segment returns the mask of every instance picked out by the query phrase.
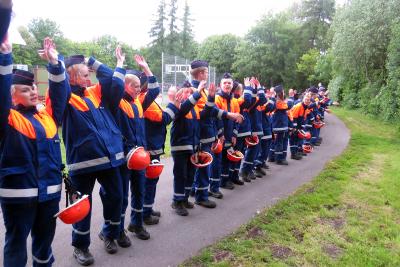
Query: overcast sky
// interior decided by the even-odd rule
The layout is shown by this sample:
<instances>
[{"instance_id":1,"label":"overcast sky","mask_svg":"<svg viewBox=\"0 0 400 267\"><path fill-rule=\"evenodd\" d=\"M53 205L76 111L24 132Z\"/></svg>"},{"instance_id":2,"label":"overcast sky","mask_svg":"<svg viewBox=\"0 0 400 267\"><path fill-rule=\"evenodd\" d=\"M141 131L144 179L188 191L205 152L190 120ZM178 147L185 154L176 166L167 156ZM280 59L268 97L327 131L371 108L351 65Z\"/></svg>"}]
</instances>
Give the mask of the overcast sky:
<instances>
[{"instance_id":1,"label":"overcast sky","mask_svg":"<svg viewBox=\"0 0 400 267\"><path fill-rule=\"evenodd\" d=\"M15 17L12 24L16 27L22 25L27 26L31 19L36 17L49 18L57 23L66 37L75 41L91 40L92 38L107 34L113 35L119 40L131 45L135 48L147 45L150 41L148 33L156 17L159 0L134 1L130 0L97 1L87 0L14 0L14 7ZM243 37L262 15L271 11L275 13L284 10L299 0L246 0L242 1L224 0L187 0L190 8L195 39L200 42L210 35L230 33ZM178 0L178 16L181 17L184 5L184 0ZM167 5L170 0L166 0Z\"/></svg>"}]
</instances>

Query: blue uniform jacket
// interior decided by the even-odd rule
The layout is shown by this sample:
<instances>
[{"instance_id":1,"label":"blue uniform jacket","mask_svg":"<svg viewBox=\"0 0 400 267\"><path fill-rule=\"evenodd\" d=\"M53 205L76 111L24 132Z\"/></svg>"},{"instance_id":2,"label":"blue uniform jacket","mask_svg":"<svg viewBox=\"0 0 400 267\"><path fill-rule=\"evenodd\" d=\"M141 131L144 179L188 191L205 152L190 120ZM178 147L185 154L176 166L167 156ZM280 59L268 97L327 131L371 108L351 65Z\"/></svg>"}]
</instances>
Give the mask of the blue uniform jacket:
<instances>
[{"instance_id":1,"label":"blue uniform jacket","mask_svg":"<svg viewBox=\"0 0 400 267\"><path fill-rule=\"evenodd\" d=\"M117 109L123 95L125 70L117 67L114 72L105 65L97 61L93 58L90 58L88 63L96 72L99 83L93 86L86 88L80 88L76 86L71 86L72 92L65 114L63 122L63 137L66 148L66 156L67 164L70 175L84 174L119 166L124 163L124 156L122 140L122 136L111 112Z\"/></svg>"},{"instance_id":2,"label":"blue uniform jacket","mask_svg":"<svg viewBox=\"0 0 400 267\"><path fill-rule=\"evenodd\" d=\"M62 185L61 180L61 159L60 142L57 131L63 115L70 89L66 77L61 55L57 65L48 65L47 69L49 73L49 97L46 107L38 111L35 107L25 107L21 105L12 108L10 91L12 80L12 63L11 54L0 54L0 202L5 203L15 203L42 202L54 199L60 199Z\"/></svg>"}]
</instances>

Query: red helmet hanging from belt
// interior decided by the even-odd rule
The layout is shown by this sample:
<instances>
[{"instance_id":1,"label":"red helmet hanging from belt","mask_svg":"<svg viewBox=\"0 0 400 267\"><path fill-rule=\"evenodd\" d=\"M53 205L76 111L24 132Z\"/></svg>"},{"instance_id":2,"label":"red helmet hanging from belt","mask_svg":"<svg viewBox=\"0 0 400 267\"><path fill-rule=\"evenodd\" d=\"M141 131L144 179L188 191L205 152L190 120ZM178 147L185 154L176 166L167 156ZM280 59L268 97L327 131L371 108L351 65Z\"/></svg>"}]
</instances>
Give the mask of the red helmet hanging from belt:
<instances>
[{"instance_id":1,"label":"red helmet hanging from belt","mask_svg":"<svg viewBox=\"0 0 400 267\"><path fill-rule=\"evenodd\" d=\"M241 161L244 157L244 156L240 151L236 150L235 151L232 147L232 149L228 149L227 152L227 156L228 160L232 161L233 162L237 162Z\"/></svg>"},{"instance_id":2,"label":"red helmet hanging from belt","mask_svg":"<svg viewBox=\"0 0 400 267\"><path fill-rule=\"evenodd\" d=\"M303 139L311 139L311 135L310 132L302 130L299 130L297 134L298 134L298 138Z\"/></svg>"},{"instance_id":3,"label":"red helmet hanging from belt","mask_svg":"<svg viewBox=\"0 0 400 267\"><path fill-rule=\"evenodd\" d=\"M313 150L313 149L312 145L308 144L305 144L302 146L303 152L307 153L311 153Z\"/></svg>"},{"instance_id":4,"label":"red helmet hanging from belt","mask_svg":"<svg viewBox=\"0 0 400 267\"><path fill-rule=\"evenodd\" d=\"M149 153L145 151L146 150L142 147L136 147L131 149L127 155L127 165L128 169L135 170L144 170L150 163L150 157Z\"/></svg>"},{"instance_id":5,"label":"red helmet hanging from belt","mask_svg":"<svg viewBox=\"0 0 400 267\"><path fill-rule=\"evenodd\" d=\"M220 139L218 139L214 142L213 143L211 147L211 151L215 154L218 154L222 152L223 146L222 141L221 143Z\"/></svg>"},{"instance_id":6,"label":"red helmet hanging from belt","mask_svg":"<svg viewBox=\"0 0 400 267\"><path fill-rule=\"evenodd\" d=\"M251 136L247 136L245 139L245 144L249 147L257 145L259 143L259 139L257 135L249 135Z\"/></svg>"},{"instance_id":7,"label":"red helmet hanging from belt","mask_svg":"<svg viewBox=\"0 0 400 267\"><path fill-rule=\"evenodd\" d=\"M318 129L323 127L325 124L324 122L320 121L314 121L313 124L314 127Z\"/></svg>"},{"instance_id":8,"label":"red helmet hanging from belt","mask_svg":"<svg viewBox=\"0 0 400 267\"><path fill-rule=\"evenodd\" d=\"M203 151L199 151L195 153L190 157L190 159L192 164L196 167L200 168L205 167L211 164L213 160L213 158L211 154L207 152Z\"/></svg>"},{"instance_id":9,"label":"red helmet hanging from belt","mask_svg":"<svg viewBox=\"0 0 400 267\"><path fill-rule=\"evenodd\" d=\"M90 197L87 195L83 195L82 197L71 205L65 208L56 214L54 217L58 217L66 224L73 224L78 222L84 219L88 214L90 210L90 202L88 197Z\"/></svg>"},{"instance_id":10,"label":"red helmet hanging from belt","mask_svg":"<svg viewBox=\"0 0 400 267\"><path fill-rule=\"evenodd\" d=\"M160 161L156 159L155 159L149 164L146 169L145 176L149 179L154 179L158 178L161 174L164 167L164 164L160 163Z\"/></svg>"}]
</instances>

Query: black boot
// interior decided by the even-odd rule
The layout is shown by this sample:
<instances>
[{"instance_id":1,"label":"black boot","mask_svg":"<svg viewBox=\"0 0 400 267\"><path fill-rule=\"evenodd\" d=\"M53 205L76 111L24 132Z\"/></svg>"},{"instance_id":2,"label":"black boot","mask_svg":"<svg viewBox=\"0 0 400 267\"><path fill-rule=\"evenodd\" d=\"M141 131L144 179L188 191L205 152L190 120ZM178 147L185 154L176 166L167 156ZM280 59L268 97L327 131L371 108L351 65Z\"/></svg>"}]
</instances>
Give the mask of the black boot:
<instances>
[{"instance_id":1,"label":"black boot","mask_svg":"<svg viewBox=\"0 0 400 267\"><path fill-rule=\"evenodd\" d=\"M288 164L287 160L278 160L275 162L279 165L288 165Z\"/></svg>"},{"instance_id":2,"label":"black boot","mask_svg":"<svg viewBox=\"0 0 400 267\"><path fill-rule=\"evenodd\" d=\"M187 209L193 209L194 208L194 204L188 200L184 200L183 203L184 207Z\"/></svg>"},{"instance_id":3,"label":"black boot","mask_svg":"<svg viewBox=\"0 0 400 267\"><path fill-rule=\"evenodd\" d=\"M228 181L224 184L226 185L221 186L221 188L232 190L235 188L234 184L230 181Z\"/></svg>"},{"instance_id":4,"label":"black boot","mask_svg":"<svg viewBox=\"0 0 400 267\"><path fill-rule=\"evenodd\" d=\"M184 206L182 201L173 201L173 203L171 205L172 208L176 210L175 211L178 215L183 216L187 216L189 213L185 207Z\"/></svg>"},{"instance_id":5,"label":"black boot","mask_svg":"<svg viewBox=\"0 0 400 267\"><path fill-rule=\"evenodd\" d=\"M261 166L262 169L267 170L269 169L269 166L264 162Z\"/></svg>"},{"instance_id":6,"label":"black boot","mask_svg":"<svg viewBox=\"0 0 400 267\"><path fill-rule=\"evenodd\" d=\"M249 178L247 173L241 172L240 171L239 175L243 180L245 182L250 183L251 181L251 179Z\"/></svg>"},{"instance_id":7,"label":"black boot","mask_svg":"<svg viewBox=\"0 0 400 267\"><path fill-rule=\"evenodd\" d=\"M73 255L76 260L79 264L84 266L88 266L94 263L94 259L88 248L84 249L76 248L75 246L73 253Z\"/></svg>"},{"instance_id":8,"label":"black boot","mask_svg":"<svg viewBox=\"0 0 400 267\"><path fill-rule=\"evenodd\" d=\"M148 240L150 237L150 235L143 226L138 226L131 224L129 224L128 229L128 231L135 233L136 237L142 240Z\"/></svg>"},{"instance_id":9,"label":"black boot","mask_svg":"<svg viewBox=\"0 0 400 267\"><path fill-rule=\"evenodd\" d=\"M237 185L244 185L244 182L242 180L238 179L237 180L233 180L233 183Z\"/></svg>"},{"instance_id":10,"label":"black boot","mask_svg":"<svg viewBox=\"0 0 400 267\"><path fill-rule=\"evenodd\" d=\"M123 248L126 248L131 246L131 242L130 239L127 235L125 230L121 232L117 240L116 240L118 245Z\"/></svg>"},{"instance_id":11,"label":"black boot","mask_svg":"<svg viewBox=\"0 0 400 267\"><path fill-rule=\"evenodd\" d=\"M208 200L205 200L201 201L196 201L195 204L202 206L206 208L214 208L216 207L216 203L214 201Z\"/></svg>"},{"instance_id":12,"label":"black boot","mask_svg":"<svg viewBox=\"0 0 400 267\"><path fill-rule=\"evenodd\" d=\"M152 216L161 217L161 212L159 211L152 210L151 216L152 214Z\"/></svg>"},{"instance_id":13,"label":"black boot","mask_svg":"<svg viewBox=\"0 0 400 267\"><path fill-rule=\"evenodd\" d=\"M218 192L208 191L209 196L211 196L218 199L222 199L223 198L223 194L219 191Z\"/></svg>"},{"instance_id":14,"label":"black boot","mask_svg":"<svg viewBox=\"0 0 400 267\"><path fill-rule=\"evenodd\" d=\"M114 240L108 237L104 236L102 232L99 233L99 237L104 243L104 247L107 253L111 254L115 254L118 250L117 244L116 244Z\"/></svg>"},{"instance_id":15,"label":"black boot","mask_svg":"<svg viewBox=\"0 0 400 267\"><path fill-rule=\"evenodd\" d=\"M143 218L143 222L147 225L154 225L159 223L159 217L151 215L144 217Z\"/></svg>"},{"instance_id":16,"label":"black boot","mask_svg":"<svg viewBox=\"0 0 400 267\"><path fill-rule=\"evenodd\" d=\"M301 160L303 158L298 154L292 154L291 157L291 159L297 160Z\"/></svg>"},{"instance_id":17,"label":"black boot","mask_svg":"<svg viewBox=\"0 0 400 267\"><path fill-rule=\"evenodd\" d=\"M254 168L254 171L256 175L259 174L261 175L261 177L267 174L261 167L262 166L258 166Z\"/></svg>"}]
</instances>

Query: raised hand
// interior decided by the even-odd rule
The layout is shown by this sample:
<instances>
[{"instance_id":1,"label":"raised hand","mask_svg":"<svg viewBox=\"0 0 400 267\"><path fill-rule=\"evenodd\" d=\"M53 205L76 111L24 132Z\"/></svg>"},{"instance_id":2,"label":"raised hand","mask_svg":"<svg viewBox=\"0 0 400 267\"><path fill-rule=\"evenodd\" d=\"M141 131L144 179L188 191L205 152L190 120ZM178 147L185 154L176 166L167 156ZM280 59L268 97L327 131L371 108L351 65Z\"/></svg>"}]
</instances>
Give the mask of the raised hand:
<instances>
[{"instance_id":1,"label":"raised hand","mask_svg":"<svg viewBox=\"0 0 400 267\"><path fill-rule=\"evenodd\" d=\"M206 85L207 81L206 80L202 80L202 82L201 80L197 89L199 93L202 91L204 91L205 87L206 89Z\"/></svg>"},{"instance_id":2,"label":"raised hand","mask_svg":"<svg viewBox=\"0 0 400 267\"><path fill-rule=\"evenodd\" d=\"M4 39L2 44L1 42L0 48L0 52L3 54L8 54L12 52L12 46L9 41L8 39L8 35L7 33Z\"/></svg>"},{"instance_id":3,"label":"raised hand","mask_svg":"<svg viewBox=\"0 0 400 267\"><path fill-rule=\"evenodd\" d=\"M289 89L289 93L288 91L289 97L294 97L295 93L296 92L292 89Z\"/></svg>"},{"instance_id":4,"label":"raised hand","mask_svg":"<svg viewBox=\"0 0 400 267\"><path fill-rule=\"evenodd\" d=\"M135 61L143 71L146 75L147 76L153 76L153 73L151 71L149 66L144 57L136 54L135 56L134 54L134 59Z\"/></svg>"},{"instance_id":5,"label":"raised hand","mask_svg":"<svg viewBox=\"0 0 400 267\"><path fill-rule=\"evenodd\" d=\"M119 45L118 45L115 50L115 55L117 59L117 67L122 68L123 68L123 65L125 61L125 55L122 51L122 47Z\"/></svg>"},{"instance_id":6,"label":"raised hand","mask_svg":"<svg viewBox=\"0 0 400 267\"><path fill-rule=\"evenodd\" d=\"M58 53L56 49L55 43L53 41L50 37L46 37L43 41L43 49L39 50L38 51L39 56L44 60L48 61L49 63L54 65L58 64Z\"/></svg>"},{"instance_id":7,"label":"raised hand","mask_svg":"<svg viewBox=\"0 0 400 267\"><path fill-rule=\"evenodd\" d=\"M214 83L210 83L209 87L208 88L208 92L209 96L214 97L216 92L216 87Z\"/></svg>"},{"instance_id":8,"label":"raised hand","mask_svg":"<svg viewBox=\"0 0 400 267\"><path fill-rule=\"evenodd\" d=\"M247 87L251 86L250 79L251 78L247 77L245 78L244 79L244 85Z\"/></svg>"}]
</instances>

